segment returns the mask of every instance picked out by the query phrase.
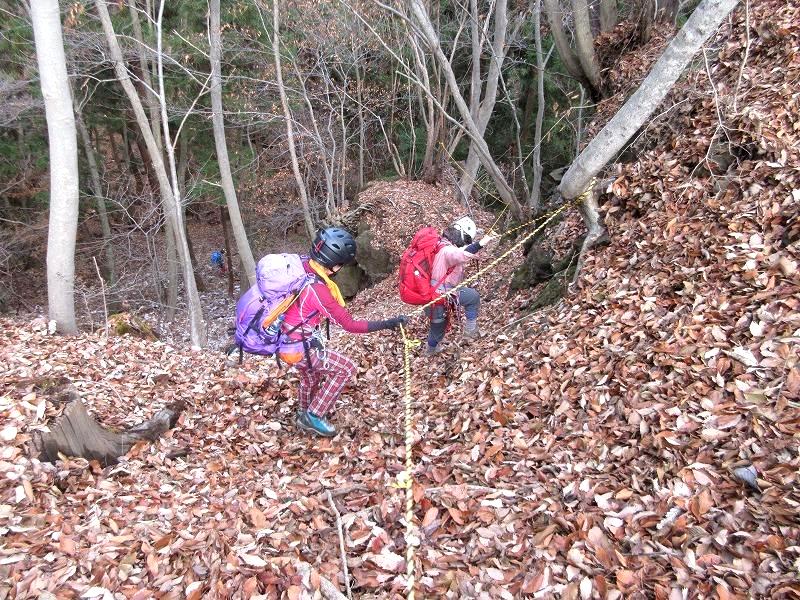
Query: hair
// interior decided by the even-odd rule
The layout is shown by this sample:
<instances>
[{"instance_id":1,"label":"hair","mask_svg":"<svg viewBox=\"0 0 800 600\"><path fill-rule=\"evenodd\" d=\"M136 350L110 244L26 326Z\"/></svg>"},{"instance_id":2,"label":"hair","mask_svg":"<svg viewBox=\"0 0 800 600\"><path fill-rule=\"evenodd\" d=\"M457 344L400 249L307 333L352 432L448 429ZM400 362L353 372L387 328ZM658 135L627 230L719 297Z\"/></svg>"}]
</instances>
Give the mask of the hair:
<instances>
[{"instance_id":1,"label":"hair","mask_svg":"<svg viewBox=\"0 0 800 600\"><path fill-rule=\"evenodd\" d=\"M460 230L451 225L446 228L443 232L443 236L456 246L461 247L465 246L471 243L471 239Z\"/></svg>"}]
</instances>

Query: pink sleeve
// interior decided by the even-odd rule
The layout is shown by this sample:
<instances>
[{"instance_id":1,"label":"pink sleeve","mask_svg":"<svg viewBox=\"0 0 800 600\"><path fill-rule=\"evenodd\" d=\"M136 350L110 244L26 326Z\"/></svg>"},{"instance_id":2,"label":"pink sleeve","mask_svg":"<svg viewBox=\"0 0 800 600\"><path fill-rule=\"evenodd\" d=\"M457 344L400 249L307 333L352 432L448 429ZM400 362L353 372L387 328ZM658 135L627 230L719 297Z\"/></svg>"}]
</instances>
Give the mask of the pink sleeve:
<instances>
[{"instance_id":1,"label":"pink sleeve","mask_svg":"<svg viewBox=\"0 0 800 600\"><path fill-rule=\"evenodd\" d=\"M431 276L432 281L436 281L438 286L446 276L448 271L454 267L465 263L475 257L475 255L464 250L452 245L447 245L437 253L432 267Z\"/></svg>"},{"instance_id":2,"label":"pink sleeve","mask_svg":"<svg viewBox=\"0 0 800 600\"><path fill-rule=\"evenodd\" d=\"M364 320L355 320L345 308L339 305L330 292L325 284L314 283L310 287L308 293L314 298L317 308L322 316L330 319L339 325L346 331L353 333L368 333L368 321Z\"/></svg>"}]
</instances>

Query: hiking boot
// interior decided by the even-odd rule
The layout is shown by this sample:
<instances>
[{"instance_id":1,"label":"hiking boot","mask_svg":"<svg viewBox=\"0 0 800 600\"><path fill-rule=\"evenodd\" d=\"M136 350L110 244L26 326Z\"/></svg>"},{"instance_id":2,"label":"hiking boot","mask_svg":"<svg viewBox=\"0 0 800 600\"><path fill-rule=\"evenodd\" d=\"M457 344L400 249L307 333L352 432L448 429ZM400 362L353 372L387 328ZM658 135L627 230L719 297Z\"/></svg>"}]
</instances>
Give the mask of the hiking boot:
<instances>
[{"instance_id":1,"label":"hiking boot","mask_svg":"<svg viewBox=\"0 0 800 600\"><path fill-rule=\"evenodd\" d=\"M442 352L444 348L442 344L438 344L437 346L431 347L430 345L426 345L424 352L424 356L430 357Z\"/></svg>"},{"instance_id":2,"label":"hiking boot","mask_svg":"<svg viewBox=\"0 0 800 600\"><path fill-rule=\"evenodd\" d=\"M301 420L301 427L307 431L313 432L324 437L334 437L337 433L336 429L322 417L317 416L310 412L305 412Z\"/></svg>"},{"instance_id":3,"label":"hiking boot","mask_svg":"<svg viewBox=\"0 0 800 600\"><path fill-rule=\"evenodd\" d=\"M479 339L482 335L479 329L475 328L476 329L470 330L464 329L462 336L464 340L475 340Z\"/></svg>"}]
</instances>

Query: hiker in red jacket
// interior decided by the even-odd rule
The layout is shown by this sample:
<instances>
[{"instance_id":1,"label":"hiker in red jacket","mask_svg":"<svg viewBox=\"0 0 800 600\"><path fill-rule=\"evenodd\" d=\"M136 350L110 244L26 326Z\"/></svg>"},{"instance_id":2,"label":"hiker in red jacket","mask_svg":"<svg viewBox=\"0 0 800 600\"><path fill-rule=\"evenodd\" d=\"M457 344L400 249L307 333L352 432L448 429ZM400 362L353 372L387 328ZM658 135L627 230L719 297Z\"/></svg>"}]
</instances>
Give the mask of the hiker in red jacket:
<instances>
[{"instance_id":1,"label":"hiker in red jacket","mask_svg":"<svg viewBox=\"0 0 800 600\"><path fill-rule=\"evenodd\" d=\"M464 264L473 259L480 250L496 238L491 235L484 235L478 242L472 241L478 232L475 222L470 217L462 217L445 229L442 235L444 245L436 252L431 269L431 284L439 294L443 294L460 284L464 278ZM462 287L454 295L457 302L463 307L466 319L463 333L464 339L477 339L480 335L477 324L480 301L480 295L474 288ZM426 355L430 356L442 350L440 343L445 335L448 306L443 303L426 309L426 314L430 317L431 323L427 340Z\"/></svg>"},{"instance_id":2,"label":"hiker in red jacket","mask_svg":"<svg viewBox=\"0 0 800 600\"><path fill-rule=\"evenodd\" d=\"M345 307L345 302L338 287L331 279L342 267L355 262L356 242L347 231L336 227L318 231L304 266L307 272L315 276L315 281L301 290L298 298L286 311L282 327L290 339L299 341L293 347L279 353L281 359L298 367L300 376L299 394L299 406L296 422L300 429L328 437L336 435L337 431L324 417L332 409L344 386L356 371L356 365L344 355L326 348L320 324L326 318L338 324L347 332L361 334L398 327L406 322L406 317L400 316L381 321L354 320Z\"/></svg>"}]
</instances>

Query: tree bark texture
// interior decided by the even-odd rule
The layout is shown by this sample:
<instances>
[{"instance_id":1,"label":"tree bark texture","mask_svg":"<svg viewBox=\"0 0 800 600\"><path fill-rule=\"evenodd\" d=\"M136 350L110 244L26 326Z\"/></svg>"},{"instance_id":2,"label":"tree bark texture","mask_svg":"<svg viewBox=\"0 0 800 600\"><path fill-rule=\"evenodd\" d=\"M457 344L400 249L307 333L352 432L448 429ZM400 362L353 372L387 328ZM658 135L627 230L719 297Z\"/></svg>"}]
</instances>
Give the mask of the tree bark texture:
<instances>
[{"instance_id":1,"label":"tree bark texture","mask_svg":"<svg viewBox=\"0 0 800 600\"><path fill-rule=\"evenodd\" d=\"M592 179L623 147L654 112L695 54L716 30L737 4L739 0L703 0L680 31L671 42L637 90L607 124L579 155L566 172L559 186L559 192L565 199L572 199L582 193Z\"/></svg>"},{"instance_id":2,"label":"tree bark texture","mask_svg":"<svg viewBox=\"0 0 800 600\"><path fill-rule=\"evenodd\" d=\"M67 73L58 0L35 0L30 5L41 88L44 101L47 124L50 168L50 195L47 258L48 311L50 319L54 320L58 331L65 334L77 334L74 301L75 257L79 199L78 162L76 128Z\"/></svg>"},{"instance_id":3,"label":"tree bark texture","mask_svg":"<svg viewBox=\"0 0 800 600\"><path fill-rule=\"evenodd\" d=\"M587 0L571 0L575 27L575 36L578 60L585 75L588 80L595 95L601 96L601 85L600 68L596 57Z\"/></svg>"},{"instance_id":4,"label":"tree bark texture","mask_svg":"<svg viewBox=\"0 0 800 600\"><path fill-rule=\"evenodd\" d=\"M59 455L85 458L89 460L97 460L103 467L117 463L119 457L127 453L135 443L143 440L154 441L175 425L184 407L183 401L179 401L157 412L151 419L122 432L114 432L102 426L87 412L86 407L74 391L68 397L72 399L61 416L50 426L48 432L35 432L33 446L41 461L54 462L59 459Z\"/></svg>"},{"instance_id":5,"label":"tree bark texture","mask_svg":"<svg viewBox=\"0 0 800 600\"><path fill-rule=\"evenodd\" d=\"M537 76L536 80L537 100L537 110L535 122L533 157L533 180L528 203L531 212L535 214L540 209L541 201L541 188L542 172L541 153L542 127L545 110L544 79L546 60L543 55L541 36L541 0L536 0L534 8L534 40L536 52L536 64ZM549 60L550 52L547 57Z\"/></svg>"},{"instance_id":6,"label":"tree bark texture","mask_svg":"<svg viewBox=\"0 0 800 600\"><path fill-rule=\"evenodd\" d=\"M480 72L478 68L478 93L472 93L471 100L478 100L478 105L470 108L471 114L475 113L474 119L482 138L484 135L495 106L500 75L506 51L505 44L508 25L506 0L498 0L495 5L494 18L494 28L490 58L485 87L482 101L480 101ZM467 159L460 185L464 198L469 197L475 182L480 162L477 146L472 142L469 148ZM473 40L473 47L478 46L477 60L480 64L480 49L483 45L480 40ZM473 67L473 74L472 85L476 84ZM473 61L476 53L473 49Z\"/></svg>"},{"instance_id":7,"label":"tree bark texture","mask_svg":"<svg viewBox=\"0 0 800 600\"><path fill-rule=\"evenodd\" d=\"M219 166L222 189L225 198L238 253L243 264L243 268L248 275L246 282L242 282L242 288L252 286L255 282L255 263L253 254L250 247L239 206L230 165L225 133L222 97L221 66L222 47L221 42L220 0L210 0L210 23L209 28L211 72L211 86L210 91L212 107L212 119L215 145Z\"/></svg>"},{"instance_id":8,"label":"tree bark texture","mask_svg":"<svg viewBox=\"0 0 800 600\"><path fill-rule=\"evenodd\" d=\"M616 25L618 21L618 13L617 0L600 0L599 12L601 32L606 32L611 31Z\"/></svg>"},{"instance_id":9,"label":"tree bark texture","mask_svg":"<svg viewBox=\"0 0 800 600\"><path fill-rule=\"evenodd\" d=\"M568 73L574 78L585 88L591 89L591 85L586 77L575 53L571 46L564 27L563 18L563 12L558 0L544 0L544 5L550 27L556 48L563 63Z\"/></svg>"}]
</instances>

